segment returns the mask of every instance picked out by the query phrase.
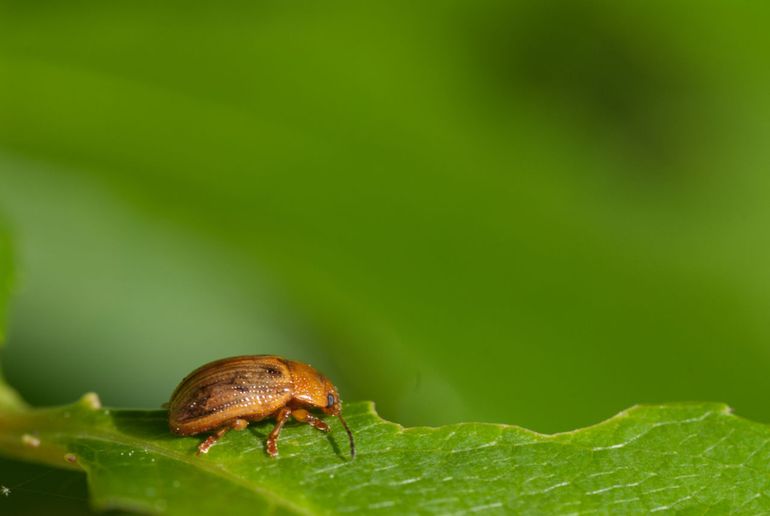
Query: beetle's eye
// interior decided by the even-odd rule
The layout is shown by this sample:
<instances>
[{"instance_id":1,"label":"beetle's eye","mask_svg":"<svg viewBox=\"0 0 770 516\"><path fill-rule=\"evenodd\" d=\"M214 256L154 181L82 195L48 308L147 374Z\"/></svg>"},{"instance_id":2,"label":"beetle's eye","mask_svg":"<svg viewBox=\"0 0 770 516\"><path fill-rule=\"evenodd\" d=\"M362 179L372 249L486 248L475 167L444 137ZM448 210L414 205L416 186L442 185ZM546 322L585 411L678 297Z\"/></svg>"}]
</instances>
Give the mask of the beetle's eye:
<instances>
[{"instance_id":1,"label":"beetle's eye","mask_svg":"<svg viewBox=\"0 0 770 516\"><path fill-rule=\"evenodd\" d=\"M327 408L331 408L335 403L335 399L334 395L330 393L330 394L327 395Z\"/></svg>"}]
</instances>

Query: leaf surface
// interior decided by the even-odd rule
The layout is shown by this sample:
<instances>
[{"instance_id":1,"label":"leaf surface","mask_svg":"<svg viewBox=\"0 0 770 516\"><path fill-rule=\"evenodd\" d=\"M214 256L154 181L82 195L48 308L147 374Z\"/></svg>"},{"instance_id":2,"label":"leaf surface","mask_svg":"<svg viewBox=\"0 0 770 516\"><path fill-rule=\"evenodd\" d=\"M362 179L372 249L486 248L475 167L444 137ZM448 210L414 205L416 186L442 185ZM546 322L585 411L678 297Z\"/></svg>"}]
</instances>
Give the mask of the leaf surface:
<instances>
[{"instance_id":1,"label":"leaf surface","mask_svg":"<svg viewBox=\"0 0 770 516\"><path fill-rule=\"evenodd\" d=\"M447 513L452 512L483 512L582 513L612 509L637 512L695 509L755 513L770 509L769 427L736 417L722 404L680 404L634 407L598 425L568 433L542 435L514 426L476 423L464 423L433 428L405 428L379 418L372 403L353 403L345 412L356 437L359 455L350 462L344 432L336 421L329 438L305 425L286 427L279 443L281 456L275 460L264 455L264 440L273 423L259 423L242 432L231 432L205 456L195 456L198 437L178 438L167 432L165 412L96 409L96 396L88 395L74 405L4 414L0 426L0 449L5 454L61 466L81 467L88 473L94 506L166 514L220 514L224 507L231 514L250 514L260 509L309 514L354 513L362 511ZM31 445L30 435L40 444Z\"/></svg>"}]
</instances>

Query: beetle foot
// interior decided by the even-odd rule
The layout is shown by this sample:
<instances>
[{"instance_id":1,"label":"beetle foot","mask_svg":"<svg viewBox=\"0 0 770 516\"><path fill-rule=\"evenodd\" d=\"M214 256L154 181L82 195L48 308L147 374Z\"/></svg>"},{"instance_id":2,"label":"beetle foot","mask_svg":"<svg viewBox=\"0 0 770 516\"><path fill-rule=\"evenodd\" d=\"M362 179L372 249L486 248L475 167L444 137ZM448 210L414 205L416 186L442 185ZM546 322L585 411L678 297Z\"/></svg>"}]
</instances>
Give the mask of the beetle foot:
<instances>
[{"instance_id":1,"label":"beetle foot","mask_svg":"<svg viewBox=\"0 0 770 516\"><path fill-rule=\"evenodd\" d=\"M215 439L213 439L210 437L203 442L198 446L198 450L196 453L197 456L200 456L202 454L207 454L209 450L214 443Z\"/></svg>"}]
</instances>

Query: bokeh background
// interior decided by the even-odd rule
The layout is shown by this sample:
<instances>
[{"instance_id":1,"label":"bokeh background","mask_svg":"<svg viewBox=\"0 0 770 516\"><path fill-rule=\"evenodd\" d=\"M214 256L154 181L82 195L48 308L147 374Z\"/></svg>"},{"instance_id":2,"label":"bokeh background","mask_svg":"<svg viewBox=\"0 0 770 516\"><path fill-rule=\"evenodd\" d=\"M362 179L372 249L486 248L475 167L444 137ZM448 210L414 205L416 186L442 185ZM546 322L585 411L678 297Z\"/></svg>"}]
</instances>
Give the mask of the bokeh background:
<instances>
[{"instance_id":1,"label":"bokeh background","mask_svg":"<svg viewBox=\"0 0 770 516\"><path fill-rule=\"evenodd\" d=\"M69 2L1 0L0 15L0 209L13 229L19 270L9 338L2 357L5 375L34 404L68 403L86 391L97 391L108 406L159 407L186 373L206 361L233 354L276 353L312 363L335 380L345 400L374 399L383 416L407 425L432 425L469 420L512 423L543 432L564 431L597 422L635 403L693 400L725 401L746 417L770 422L766 393L770 387L770 6L760 2L457 1L425 2Z\"/></svg>"}]
</instances>

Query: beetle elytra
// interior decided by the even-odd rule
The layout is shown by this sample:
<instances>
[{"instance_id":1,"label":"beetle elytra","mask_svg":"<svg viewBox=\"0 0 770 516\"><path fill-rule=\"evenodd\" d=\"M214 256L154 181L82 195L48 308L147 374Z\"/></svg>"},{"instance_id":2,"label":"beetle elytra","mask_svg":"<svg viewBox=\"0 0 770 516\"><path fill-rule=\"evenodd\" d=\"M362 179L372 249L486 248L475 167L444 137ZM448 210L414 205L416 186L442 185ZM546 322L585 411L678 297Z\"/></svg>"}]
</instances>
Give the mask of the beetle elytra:
<instances>
[{"instance_id":1,"label":"beetle elytra","mask_svg":"<svg viewBox=\"0 0 770 516\"><path fill-rule=\"evenodd\" d=\"M267 439L266 448L268 455L275 457L278 453L277 443L282 427L290 417L324 432L330 432L329 425L308 411L315 408L325 414L337 416L348 434L350 444L351 458L355 457L355 448L353 436L341 414L341 402L336 387L324 376L307 364L271 355L250 355L222 359L207 364L197 369L183 379L172 395L169 404L169 429L175 434L185 436L208 432L214 432L198 446L198 454L208 452L212 445L230 429L244 430L250 422L273 418L277 421Z\"/></svg>"}]
</instances>

